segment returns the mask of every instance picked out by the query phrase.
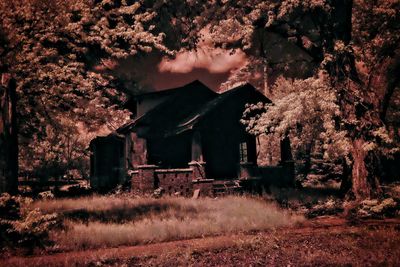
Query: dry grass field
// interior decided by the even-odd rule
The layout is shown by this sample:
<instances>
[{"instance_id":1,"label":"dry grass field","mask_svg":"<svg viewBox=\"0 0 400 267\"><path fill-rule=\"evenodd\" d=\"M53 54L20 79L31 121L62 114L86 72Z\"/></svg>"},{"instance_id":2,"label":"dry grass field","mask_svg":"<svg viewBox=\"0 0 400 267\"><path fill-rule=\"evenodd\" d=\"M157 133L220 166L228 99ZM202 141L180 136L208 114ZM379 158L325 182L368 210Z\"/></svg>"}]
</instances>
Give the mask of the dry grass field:
<instances>
[{"instance_id":1,"label":"dry grass field","mask_svg":"<svg viewBox=\"0 0 400 267\"><path fill-rule=\"evenodd\" d=\"M172 198L152 199L121 197L113 197L96 196L74 199L45 200L34 203L34 207L39 209L46 213L51 213L55 212L62 215L66 229L57 229L51 233L51 238L57 245L57 249L65 251L91 248L112 247L124 245L135 245L225 234L230 233L246 232L256 230L264 230L293 225L304 220L302 216L292 214L260 199L247 197L232 196L216 199L207 198L199 199Z\"/></svg>"},{"instance_id":2,"label":"dry grass field","mask_svg":"<svg viewBox=\"0 0 400 267\"><path fill-rule=\"evenodd\" d=\"M135 198L131 196L91 196L82 198L41 200L26 204L26 209L37 209L46 214L56 213L61 220L63 227L52 229L49 236L52 243L44 248L37 248L32 255L25 255L21 252L4 254L0 262L0 266L172 266L400 266L400 219L369 219L357 221L349 221L339 216L321 216L311 219L306 219L301 215L280 207L265 199L247 196L231 196L214 199L210 198L190 199L170 197L158 199L144 198Z\"/></svg>"},{"instance_id":3,"label":"dry grass field","mask_svg":"<svg viewBox=\"0 0 400 267\"><path fill-rule=\"evenodd\" d=\"M0 266L127 266L400 266L400 220L366 221L358 225L348 225L345 220L335 217L325 217L305 221L295 226L278 228L273 230L255 231L249 233L229 234L193 239L134 246L122 246L114 248L92 249L26 257L13 257L1 262Z\"/></svg>"}]
</instances>

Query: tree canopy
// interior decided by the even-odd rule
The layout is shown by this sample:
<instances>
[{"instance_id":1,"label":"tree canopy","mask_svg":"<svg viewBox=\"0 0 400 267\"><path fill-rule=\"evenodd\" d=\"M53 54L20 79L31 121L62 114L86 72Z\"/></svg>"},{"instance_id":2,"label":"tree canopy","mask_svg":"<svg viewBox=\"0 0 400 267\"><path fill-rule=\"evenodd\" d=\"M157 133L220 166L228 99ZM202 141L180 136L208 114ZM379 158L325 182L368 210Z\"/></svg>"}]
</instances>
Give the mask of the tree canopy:
<instances>
[{"instance_id":1,"label":"tree canopy","mask_svg":"<svg viewBox=\"0 0 400 267\"><path fill-rule=\"evenodd\" d=\"M252 81L275 101L273 106L257 107L269 112L246 121L252 133L273 132L281 137L291 135L297 145L310 148L315 140L324 145L325 152L346 162L355 197L367 197L371 195L379 175L377 169L379 159L387 152L396 153L399 138L398 125L399 81L400 59L399 54L400 32L398 24L400 4L397 0L364 0L283 0L201 0L173 1L91 0L65 1L37 0L0 1L0 43L1 71L12 73L17 82L19 126L21 147L20 156L22 169L29 171L55 166L72 169L71 165L82 165L80 159L87 156L85 150L90 139L100 133L105 133L124 123L129 117L129 111L121 109L129 94L140 86L134 81L127 82L120 78L116 69L119 63L127 59L136 60L150 53L173 57L177 51L194 49L203 37L211 38L214 46L226 49L242 49L249 59L247 65L233 72L224 86L225 90L238 82Z\"/></svg>"},{"instance_id":2,"label":"tree canopy","mask_svg":"<svg viewBox=\"0 0 400 267\"><path fill-rule=\"evenodd\" d=\"M20 140L22 144L20 156L22 169L33 170L44 164L66 164L71 161L71 157L77 160L82 157L90 139L97 134L115 129L129 118L129 112L120 109L126 98L127 89L112 71L118 60L155 51L171 55L171 50L164 45L166 39L173 39L172 34L174 29L170 23L166 23L171 17L168 6L164 7L163 1L58 1L42 0L18 1L0 1L1 31L2 35L1 60L2 70L13 74L17 81L18 107ZM177 47L177 41L169 42L171 47ZM164 30L170 34L167 38Z\"/></svg>"},{"instance_id":3,"label":"tree canopy","mask_svg":"<svg viewBox=\"0 0 400 267\"><path fill-rule=\"evenodd\" d=\"M232 82L250 80L255 77L254 71L264 80L265 93L272 97L282 89L284 93L274 99L274 104L266 106L264 114L245 121L252 132L256 133L265 132L278 134L283 138L291 133L297 144L321 141L326 149L345 155L348 172L350 190L356 198L364 198L379 192L378 180L382 174L380 159L398 153L398 134L392 130L396 127L386 120L387 110L399 85L398 75L400 32L398 25L399 17L399 1L291 1L234 1L216 1L220 4L209 11L215 19L210 28L216 44L226 47L242 47L254 60L231 76ZM287 81L290 85L278 81L277 86L270 86L282 75L288 78L304 78L314 75L314 79ZM339 141L340 149L336 150L338 144L335 140ZM321 81L320 72L325 78ZM254 106L248 109L255 109L260 107Z\"/></svg>"}]
</instances>

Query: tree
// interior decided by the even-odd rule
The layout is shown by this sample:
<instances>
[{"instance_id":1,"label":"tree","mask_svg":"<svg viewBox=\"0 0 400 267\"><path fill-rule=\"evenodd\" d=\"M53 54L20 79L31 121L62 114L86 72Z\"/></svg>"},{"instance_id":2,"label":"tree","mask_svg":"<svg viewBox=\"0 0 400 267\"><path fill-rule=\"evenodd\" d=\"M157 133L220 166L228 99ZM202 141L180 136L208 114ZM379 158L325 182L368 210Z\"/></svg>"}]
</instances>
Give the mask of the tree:
<instances>
[{"instance_id":1,"label":"tree","mask_svg":"<svg viewBox=\"0 0 400 267\"><path fill-rule=\"evenodd\" d=\"M207 12L215 18L210 28L215 37L215 44L227 47L240 47L252 56L264 58L264 64L269 64L267 70L273 70L273 55L269 54L273 38L281 40L285 39L309 56L312 72L304 72L315 76L322 71L328 75L327 85L315 88L316 94L324 97L333 93L336 97L330 102L339 108L336 121L330 125L334 133L345 133L348 158L345 169L350 178L344 177L343 185L348 185L349 193L358 199L370 197L379 191L379 173L380 159L386 154L391 155L397 151L396 145L389 136L387 126L384 119L388 103L394 90L399 82L395 75L398 66L395 54L398 50L399 38L399 30L396 23L399 19L398 1L354 1L349 0L335 1L234 1L220 1L218 6L208 8ZM325 125L318 119L320 103L309 91L309 98L303 99L304 88L294 93L290 91L272 107L267 108L269 112L280 110L285 116L281 117L275 112L278 121L261 116L261 125L268 126L266 132L271 131L271 125L279 126L277 133L283 135L289 134L281 129L296 131L300 127L300 137L307 141L314 131L307 131L307 125L311 120L313 126L319 125L316 129L326 130ZM310 119L293 116L297 107L295 99L301 99L313 107ZM283 50L281 57L289 63L280 71L285 75L293 64L290 57L284 57L289 54ZM392 70L383 83L376 77L384 78L386 70ZM377 62L385 68L376 69L371 63ZM265 75L270 79L275 79L279 76ZM292 85L299 88L299 80ZM295 105L287 105L290 98ZM287 125L289 119L297 123ZM298 64L295 59L294 64Z\"/></svg>"},{"instance_id":2,"label":"tree","mask_svg":"<svg viewBox=\"0 0 400 267\"><path fill-rule=\"evenodd\" d=\"M16 113L16 101L15 82L8 73L1 73L0 88L0 162L0 192L7 192L13 194L17 192L18 180L18 143L17 136Z\"/></svg>"},{"instance_id":3,"label":"tree","mask_svg":"<svg viewBox=\"0 0 400 267\"><path fill-rule=\"evenodd\" d=\"M303 174L305 177L309 174L311 167L311 154L319 145L325 161L332 162L337 162L343 160L350 162L348 149L350 141L346 136L346 132L338 129L337 125L340 118L340 109L335 91L329 84L326 77L322 77L316 78L310 78L303 80L298 79L294 80L279 78L271 91L275 92L272 104L268 104L264 106L257 105L248 107L244 113L244 118L242 121L247 127L248 132L257 135L264 133L275 135L279 139L290 137L292 148L297 159L301 158L305 159ZM255 117L247 116L255 109L260 110L262 115Z\"/></svg>"},{"instance_id":4,"label":"tree","mask_svg":"<svg viewBox=\"0 0 400 267\"><path fill-rule=\"evenodd\" d=\"M91 136L113 130L129 119L129 111L120 109L127 97L126 93L130 93L136 89L127 87L114 70L120 61L129 58L134 58L155 51L165 54L172 54L172 50L163 44L166 40L172 49L182 45L190 46L189 42L182 42L180 37L193 30L183 26L175 30L171 23L175 15L174 23L184 25L185 15L186 9L180 1L171 1L167 4L162 1L128 1L90 0L68 1L36 0L24 1L0 1L0 27L9 41L7 48L2 51L1 63L8 66L8 70L17 81L17 92L18 98L17 111L19 119L19 137L21 144L20 158L22 171L32 172L35 168L46 170L46 166L60 166L73 159L87 158L83 148L87 147L89 139L81 136Z\"/></svg>"},{"instance_id":5,"label":"tree","mask_svg":"<svg viewBox=\"0 0 400 267\"><path fill-rule=\"evenodd\" d=\"M18 136L16 106L16 85L15 81L10 74L7 65L4 65L0 60L0 192L7 192L13 194L17 192L18 188ZM4 33L0 27L0 58L8 52L8 45L9 43Z\"/></svg>"},{"instance_id":6,"label":"tree","mask_svg":"<svg viewBox=\"0 0 400 267\"><path fill-rule=\"evenodd\" d=\"M232 75L230 83L261 77L266 91L270 97L279 86L271 86L282 73L287 77L305 79L325 71L328 78L313 80L324 85L313 87L322 96L334 94L331 103L339 107L340 114L333 116L336 133L345 133L348 141L348 166L352 191L358 199L370 196L377 187L378 166L383 149L394 152L388 138L387 123L388 110L398 84L398 73L399 30L397 24L399 17L399 1L337 0L276 1L254 0L203 0L173 1L89 0L69 1L29 0L0 1L1 28L9 41L7 49L3 49L1 59L17 82L18 105L17 110L20 120L21 161L28 165L34 157L40 162L52 161L56 165L72 159L72 154L81 150L87 140L78 137L94 133L107 123L118 126L129 117L129 113L118 108L125 100L129 82L120 79L116 66L121 62L128 59L134 60L149 53L173 56L178 49L194 49L205 31L213 38L215 46L221 46L227 49L239 48L246 52L250 59L247 66ZM290 110L291 105L284 105L286 100L302 94L310 80L296 81L290 87L298 88L299 92L289 92L277 101ZM310 107L320 107L316 94L311 95L303 101L312 101ZM315 121L308 117L308 121L299 119L301 134L310 133L303 124ZM78 142L83 145L72 146L79 149L73 153L68 152L71 142ZM313 136L305 134L305 143L312 144ZM325 125L315 120L321 129L325 129Z\"/></svg>"}]
</instances>

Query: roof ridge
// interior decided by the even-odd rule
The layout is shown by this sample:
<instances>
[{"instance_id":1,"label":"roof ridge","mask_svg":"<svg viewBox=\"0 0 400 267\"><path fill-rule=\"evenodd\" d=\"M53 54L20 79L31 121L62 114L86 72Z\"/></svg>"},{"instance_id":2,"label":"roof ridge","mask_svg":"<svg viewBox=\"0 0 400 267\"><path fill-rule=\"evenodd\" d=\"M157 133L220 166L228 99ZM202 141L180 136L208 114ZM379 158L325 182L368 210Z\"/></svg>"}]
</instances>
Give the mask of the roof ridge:
<instances>
[{"instance_id":1,"label":"roof ridge","mask_svg":"<svg viewBox=\"0 0 400 267\"><path fill-rule=\"evenodd\" d=\"M199 84L208 88L205 84L200 81L200 80L197 79L193 81L188 83L181 86L169 88L153 91L140 93L138 94L134 94L133 97L138 97L150 95L155 95L169 92L174 91L178 91L188 86L193 85Z\"/></svg>"},{"instance_id":2,"label":"roof ridge","mask_svg":"<svg viewBox=\"0 0 400 267\"><path fill-rule=\"evenodd\" d=\"M257 92L257 90L251 83L247 82L242 84L241 84L220 93L218 94L220 95L224 95L224 94L239 90L240 89L242 89L246 87L250 87L251 89L255 89Z\"/></svg>"}]
</instances>

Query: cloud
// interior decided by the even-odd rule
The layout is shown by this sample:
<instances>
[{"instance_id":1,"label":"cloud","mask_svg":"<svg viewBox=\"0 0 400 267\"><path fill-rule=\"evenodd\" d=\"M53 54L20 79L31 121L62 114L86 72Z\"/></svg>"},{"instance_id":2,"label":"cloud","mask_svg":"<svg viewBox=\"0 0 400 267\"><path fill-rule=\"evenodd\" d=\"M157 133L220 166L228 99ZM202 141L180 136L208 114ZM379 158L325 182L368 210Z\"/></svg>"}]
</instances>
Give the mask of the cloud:
<instances>
[{"instance_id":1,"label":"cloud","mask_svg":"<svg viewBox=\"0 0 400 267\"><path fill-rule=\"evenodd\" d=\"M163 58L159 64L158 67L159 72L186 73L192 72L195 69L207 69L211 73L224 73L229 72L233 69L239 68L246 64L247 60L245 53L240 50L229 51L219 48L213 48L203 43L196 51L187 51L187 50L179 52L174 59Z\"/></svg>"},{"instance_id":2,"label":"cloud","mask_svg":"<svg viewBox=\"0 0 400 267\"><path fill-rule=\"evenodd\" d=\"M159 72L184 73L189 73L197 69L204 69L213 74L227 73L234 69L238 69L247 64L247 58L245 53L241 49L229 50L214 47L212 37L209 31L208 26L200 31L202 38L198 44L196 50L183 50L177 53L176 57L173 60L166 57L162 58L162 59L158 66Z\"/></svg>"}]
</instances>

